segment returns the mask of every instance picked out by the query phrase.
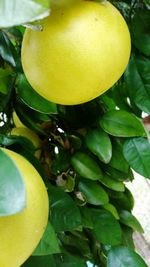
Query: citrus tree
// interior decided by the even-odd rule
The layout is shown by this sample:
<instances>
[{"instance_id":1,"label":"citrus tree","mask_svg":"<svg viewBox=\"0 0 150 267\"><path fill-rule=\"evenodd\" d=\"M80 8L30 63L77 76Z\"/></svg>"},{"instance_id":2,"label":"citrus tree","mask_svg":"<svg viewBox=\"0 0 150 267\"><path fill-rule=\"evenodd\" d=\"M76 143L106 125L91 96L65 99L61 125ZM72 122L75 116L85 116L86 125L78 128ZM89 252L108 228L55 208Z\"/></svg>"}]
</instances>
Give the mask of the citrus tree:
<instances>
[{"instance_id":1,"label":"citrus tree","mask_svg":"<svg viewBox=\"0 0 150 267\"><path fill-rule=\"evenodd\" d=\"M134 180L133 170L146 178L150 178L150 145L149 141L150 105L150 37L149 33L150 17L150 5L149 0L104 1L65 0L56 1L42 0L1 0L0 5L0 163L0 267L58 267L85 267L89 266L102 267L147 267L146 263L136 251L132 235L135 230L143 234L143 229L139 221L133 216L132 211L134 204L133 197L126 184Z\"/></svg>"}]
</instances>

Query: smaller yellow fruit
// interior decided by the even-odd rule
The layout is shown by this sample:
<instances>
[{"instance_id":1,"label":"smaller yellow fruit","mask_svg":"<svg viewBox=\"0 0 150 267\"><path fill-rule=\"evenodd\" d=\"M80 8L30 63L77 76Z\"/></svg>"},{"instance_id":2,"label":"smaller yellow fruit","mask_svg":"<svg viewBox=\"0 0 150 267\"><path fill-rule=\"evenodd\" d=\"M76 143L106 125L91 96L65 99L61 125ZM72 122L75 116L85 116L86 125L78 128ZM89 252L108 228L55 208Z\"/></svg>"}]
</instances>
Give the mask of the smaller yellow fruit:
<instances>
[{"instance_id":1,"label":"smaller yellow fruit","mask_svg":"<svg viewBox=\"0 0 150 267\"><path fill-rule=\"evenodd\" d=\"M12 129L11 134L11 135L15 135L25 137L29 139L33 144L36 149L35 154L36 157L39 158L40 158L41 150L41 141L37 134L28 128L26 127L16 127Z\"/></svg>"},{"instance_id":2,"label":"smaller yellow fruit","mask_svg":"<svg viewBox=\"0 0 150 267\"><path fill-rule=\"evenodd\" d=\"M25 126L20 120L15 111L13 111L13 121L16 127L25 127Z\"/></svg>"},{"instance_id":3,"label":"smaller yellow fruit","mask_svg":"<svg viewBox=\"0 0 150 267\"><path fill-rule=\"evenodd\" d=\"M49 207L47 191L42 179L39 174L33 166L25 158L18 154L14 152L7 149L1 148L2 151L7 154L14 163L20 172L22 176L25 185L26 191L26 207L20 212L16 214L8 216L0 217L0 267L17 267L22 265L32 253L37 246L45 230L47 223L48 219ZM12 189L9 187L8 191Z\"/></svg>"}]
</instances>

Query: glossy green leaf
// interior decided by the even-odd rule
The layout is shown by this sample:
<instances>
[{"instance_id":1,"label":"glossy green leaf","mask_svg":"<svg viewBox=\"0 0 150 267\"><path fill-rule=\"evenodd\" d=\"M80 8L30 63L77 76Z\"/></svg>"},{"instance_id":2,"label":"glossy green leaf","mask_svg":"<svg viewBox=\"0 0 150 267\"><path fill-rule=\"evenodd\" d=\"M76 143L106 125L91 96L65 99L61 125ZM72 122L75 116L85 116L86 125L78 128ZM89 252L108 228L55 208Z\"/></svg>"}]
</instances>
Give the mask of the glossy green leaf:
<instances>
[{"instance_id":1,"label":"glossy green leaf","mask_svg":"<svg viewBox=\"0 0 150 267\"><path fill-rule=\"evenodd\" d=\"M87 266L84 260L81 259L77 257L73 256L70 254L61 254L59 257L59 255L55 257L56 262L56 266L63 267L87 267Z\"/></svg>"},{"instance_id":2,"label":"glossy green leaf","mask_svg":"<svg viewBox=\"0 0 150 267\"><path fill-rule=\"evenodd\" d=\"M145 136L146 136L146 133L142 123L141 122L135 115L124 110L111 110L107 112L106 112L104 116L101 118L99 122L101 127L108 133L114 136L123 137Z\"/></svg>"},{"instance_id":3,"label":"glossy green leaf","mask_svg":"<svg viewBox=\"0 0 150 267\"><path fill-rule=\"evenodd\" d=\"M53 254L60 253L60 250L57 238L53 228L50 222L48 222L46 229L42 237L42 238L39 243L32 255L35 256L41 256Z\"/></svg>"},{"instance_id":4,"label":"glossy green leaf","mask_svg":"<svg viewBox=\"0 0 150 267\"><path fill-rule=\"evenodd\" d=\"M137 58L132 57L128 65L128 67L125 73L125 79L127 87L131 100L135 103L138 108L147 113L150 114L150 90L149 73L150 61L149 59L141 58Z\"/></svg>"},{"instance_id":5,"label":"glossy green leaf","mask_svg":"<svg viewBox=\"0 0 150 267\"><path fill-rule=\"evenodd\" d=\"M0 56L7 62L12 66L16 68L17 64L17 60L18 56L15 48L8 37L6 33L2 31L0 31ZM0 3L0 21L1 19L1 1ZM6 19L7 15L5 18L5 21L7 21Z\"/></svg>"},{"instance_id":6,"label":"glossy green leaf","mask_svg":"<svg viewBox=\"0 0 150 267\"><path fill-rule=\"evenodd\" d=\"M134 178L133 174L131 169L130 168L128 173L127 173L120 171L112 167L107 164L108 165L104 166L104 171L110 176L114 179L118 181L132 181Z\"/></svg>"},{"instance_id":7,"label":"glossy green leaf","mask_svg":"<svg viewBox=\"0 0 150 267\"><path fill-rule=\"evenodd\" d=\"M31 86L23 74L19 74L18 76L17 83L17 91L19 96L25 104L29 106L31 108L42 113L49 114L53 113L57 113L57 105L54 103L50 102L38 94Z\"/></svg>"},{"instance_id":8,"label":"glossy green leaf","mask_svg":"<svg viewBox=\"0 0 150 267\"><path fill-rule=\"evenodd\" d=\"M47 255L49 256L32 256L28 258L26 262L22 265L20 266L23 267L36 267L34 266L39 267L57 267L57 266L55 262L54 257L51 255Z\"/></svg>"},{"instance_id":9,"label":"glossy green leaf","mask_svg":"<svg viewBox=\"0 0 150 267\"><path fill-rule=\"evenodd\" d=\"M93 180L100 180L100 179L102 176L102 172L99 166L95 160L94 162L94 159L86 154L82 152L77 152L72 156L71 161L71 163L76 172L81 176L88 179Z\"/></svg>"},{"instance_id":10,"label":"glossy green leaf","mask_svg":"<svg viewBox=\"0 0 150 267\"><path fill-rule=\"evenodd\" d=\"M125 188L123 182L118 181L114 179L110 176L106 174L105 173L101 179L99 179L101 183L105 185L107 187L113 190L122 192L123 190L124 192Z\"/></svg>"},{"instance_id":11,"label":"glossy green leaf","mask_svg":"<svg viewBox=\"0 0 150 267\"><path fill-rule=\"evenodd\" d=\"M51 222L56 232L62 231L66 231L75 229L80 226L81 226L81 217L80 212L76 204L68 194L66 193L61 189L55 186L48 185L49 201L50 199L51 207Z\"/></svg>"},{"instance_id":12,"label":"glossy green leaf","mask_svg":"<svg viewBox=\"0 0 150 267\"><path fill-rule=\"evenodd\" d=\"M127 187L124 192L121 192L109 191L110 200L113 205L118 209L116 210L121 210L123 209L131 211L133 208L133 196L127 190Z\"/></svg>"},{"instance_id":13,"label":"glossy green leaf","mask_svg":"<svg viewBox=\"0 0 150 267\"><path fill-rule=\"evenodd\" d=\"M122 244L125 246L134 250L135 248L133 237L133 229L127 226L123 225L121 226L123 235L122 236Z\"/></svg>"},{"instance_id":14,"label":"glossy green leaf","mask_svg":"<svg viewBox=\"0 0 150 267\"><path fill-rule=\"evenodd\" d=\"M67 251L68 250L71 253L75 255L80 255L82 257L89 257L93 256L91 254L89 240L85 233L80 231L71 231L73 232L68 232L67 235L63 233L60 235L59 236L60 241L63 245Z\"/></svg>"},{"instance_id":15,"label":"glossy green leaf","mask_svg":"<svg viewBox=\"0 0 150 267\"><path fill-rule=\"evenodd\" d=\"M109 213L110 211L112 215L118 220L120 218L116 208L115 207L115 206L110 203L106 203L108 204L103 205L103 208L109 211Z\"/></svg>"},{"instance_id":16,"label":"glossy green leaf","mask_svg":"<svg viewBox=\"0 0 150 267\"><path fill-rule=\"evenodd\" d=\"M9 70L0 68L0 92L4 94L7 94L9 89L8 87L9 83L10 75L11 72Z\"/></svg>"},{"instance_id":17,"label":"glossy green leaf","mask_svg":"<svg viewBox=\"0 0 150 267\"><path fill-rule=\"evenodd\" d=\"M141 225L138 220L137 220L135 216L132 215L129 211L125 210L121 210L119 213L120 219L121 222L126 225L132 228L134 228L132 229L141 233L145 232L144 231Z\"/></svg>"},{"instance_id":18,"label":"glossy green leaf","mask_svg":"<svg viewBox=\"0 0 150 267\"><path fill-rule=\"evenodd\" d=\"M33 153L35 152L35 148L32 142L32 141L27 138L22 136L8 135L0 134L0 144L7 147L8 146L12 145L16 143L20 144L23 148Z\"/></svg>"},{"instance_id":19,"label":"glossy green leaf","mask_svg":"<svg viewBox=\"0 0 150 267\"><path fill-rule=\"evenodd\" d=\"M135 101L136 105L143 111L148 112L146 113L150 114L150 71L149 73L150 65L150 59L146 57L142 56L139 56L135 58L136 67L139 74L139 80L140 78L143 84L143 86L142 87L140 83L136 90Z\"/></svg>"},{"instance_id":20,"label":"glossy green leaf","mask_svg":"<svg viewBox=\"0 0 150 267\"><path fill-rule=\"evenodd\" d=\"M149 47L150 39L149 33L150 17L150 11L145 9L146 10L140 10L140 12L136 12L131 21L131 27L132 41L135 47L141 51L139 52L141 52L147 56L150 56L150 45Z\"/></svg>"},{"instance_id":21,"label":"glossy green leaf","mask_svg":"<svg viewBox=\"0 0 150 267\"><path fill-rule=\"evenodd\" d=\"M117 245L121 243L122 235L122 233L120 225L113 215L109 212L105 210L96 210L92 209L91 211L93 223L94 228L93 229L93 233L94 233L97 240L102 243L105 244L115 246L113 245Z\"/></svg>"},{"instance_id":22,"label":"glossy green leaf","mask_svg":"<svg viewBox=\"0 0 150 267\"><path fill-rule=\"evenodd\" d=\"M27 1L21 0L15 0L11 1L7 0L1 0L0 3L0 28L10 27L16 25L24 24L30 21L30 22L41 19L49 15L49 7L50 1L48 0L25 0Z\"/></svg>"},{"instance_id":23,"label":"glossy green leaf","mask_svg":"<svg viewBox=\"0 0 150 267\"><path fill-rule=\"evenodd\" d=\"M81 208L80 206L80 212L82 217L82 221L83 227L91 229L93 229L93 225L91 213L90 208L86 206L82 206Z\"/></svg>"},{"instance_id":24,"label":"glossy green leaf","mask_svg":"<svg viewBox=\"0 0 150 267\"><path fill-rule=\"evenodd\" d=\"M150 81L150 75L149 71L150 65L150 60L149 58L142 55L139 55L135 57L135 62L140 75L146 87L147 84L147 87Z\"/></svg>"},{"instance_id":25,"label":"glossy green leaf","mask_svg":"<svg viewBox=\"0 0 150 267\"><path fill-rule=\"evenodd\" d=\"M85 195L86 199L87 202L94 205L103 205L107 203L109 199L107 194L106 192L97 182L88 180L86 179L81 179L78 186L79 187L79 191L80 191Z\"/></svg>"},{"instance_id":26,"label":"glossy green leaf","mask_svg":"<svg viewBox=\"0 0 150 267\"><path fill-rule=\"evenodd\" d=\"M115 107L111 109L115 110L116 109L116 105L120 110L123 110L131 113L132 111L132 110L129 104L127 97L127 92L124 81L123 80L119 80L112 88L110 91L112 99L114 99L115 103Z\"/></svg>"},{"instance_id":27,"label":"glossy green leaf","mask_svg":"<svg viewBox=\"0 0 150 267\"><path fill-rule=\"evenodd\" d=\"M116 105L116 104L113 98L109 96L109 95L106 91L104 95L103 93L100 97L100 98L104 104L105 104L109 111L110 108L111 109L115 109Z\"/></svg>"},{"instance_id":28,"label":"glossy green leaf","mask_svg":"<svg viewBox=\"0 0 150 267\"><path fill-rule=\"evenodd\" d=\"M99 129L94 129L96 130L90 130L87 134L85 138L86 144L90 151L98 157L102 162L107 163L110 161L112 154L112 148L110 139L108 135L104 131Z\"/></svg>"},{"instance_id":29,"label":"glossy green leaf","mask_svg":"<svg viewBox=\"0 0 150 267\"><path fill-rule=\"evenodd\" d=\"M143 267L148 267L144 261L137 253L130 249L126 247L120 246L113 248L109 251L108 255L107 266L108 267Z\"/></svg>"},{"instance_id":30,"label":"glossy green leaf","mask_svg":"<svg viewBox=\"0 0 150 267\"><path fill-rule=\"evenodd\" d=\"M25 108L20 104L17 102L15 106L15 110L18 116L22 123L30 129L38 133L39 134L46 135L45 131L36 123L34 121L27 112L26 108Z\"/></svg>"},{"instance_id":31,"label":"glossy green leaf","mask_svg":"<svg viewBox=\"0 0 150 267\"><path fill-rule=\"evenodd\" d=\"M26 202L26 196L25 187L22 175L16 165L14 161L1 149L0 150L0 216L6 216L15 214L19 212L25 208Z\"/></svg>"},{"instance_id":32,"label":"glossy green leaf","mask_svg":"<svg viewBox=\"0 0 150 267\"><path fill-rule=\"evenodd\" d=\"M124 144L124 156L130 165L135 171L144 176L147 178L150 178L150 163L149 165L150 159L150 144L146 138L138 137L140 138L134 138L127 140L126 141Z\"/></svg>"},{"instance_id":33,"label":"glossy green leaf","mask_svg":"<svg viewBox=\"0 0 150 267\"><path fill-rule=\"evenodd\" d=\"M110 162L109 163L110 166L120 171L125 173L129 173L129 165L124 156L123 152L123 148L122 144L115 140L113 140L112 145L113 149L112 150L112 157Z\"/></svg>"}]
</instances>

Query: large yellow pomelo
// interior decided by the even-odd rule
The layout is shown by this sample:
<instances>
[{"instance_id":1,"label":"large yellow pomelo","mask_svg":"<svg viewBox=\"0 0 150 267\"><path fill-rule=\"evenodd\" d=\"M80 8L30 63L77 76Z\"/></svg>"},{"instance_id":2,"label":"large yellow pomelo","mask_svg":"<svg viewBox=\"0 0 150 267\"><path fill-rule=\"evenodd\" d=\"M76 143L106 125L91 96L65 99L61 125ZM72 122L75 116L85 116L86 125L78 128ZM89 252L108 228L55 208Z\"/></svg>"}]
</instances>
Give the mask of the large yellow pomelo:
<instances>
[{"instance_id":1,"label":"large yellow pomelo","mask_svg":"<svg viewBox=\"0 0 150 267\"><path fill-rule=\"evenodd\" d=\"M32 253L38 244L43 234L47 224L49 207L48 202L48 197L46 189L41 177L35 169L25 158L18 154L6 149L2 149L14 162L21 173L23 177L26 189L26 195L27 201L26 206L21 212L14 215L4 217L0 217L0 267L18 267L25 262L25 261Z\"/></svg>"},{"instance_id":2,"label":"large yellow pomelo","mask_svg":"<svg viewBox=\"0 0 150 267\"><path fill-rule=\"evenodd\" d=\"M100 3L92 1L74 0L65 0L56 1L52 0L51 15L41 22L44 31L36 31L31 29L27 29L24 36L22 48L22 63L25 74L32 87L41 95L47 99L54 102L68 105L84 103L100 95L112 86L122 75L127 65L130 54L130 36L128 28L124 19L120 13L110 2Z\"/></svg>"}]
</instances>

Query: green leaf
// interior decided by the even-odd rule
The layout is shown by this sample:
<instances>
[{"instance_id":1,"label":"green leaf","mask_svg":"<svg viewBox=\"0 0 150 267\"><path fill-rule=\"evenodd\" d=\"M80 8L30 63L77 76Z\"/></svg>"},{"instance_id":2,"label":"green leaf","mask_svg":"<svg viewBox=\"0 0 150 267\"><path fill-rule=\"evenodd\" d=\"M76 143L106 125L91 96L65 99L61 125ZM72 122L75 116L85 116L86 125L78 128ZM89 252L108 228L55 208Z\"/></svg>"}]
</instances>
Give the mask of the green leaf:
<instances>
[{"instance_id":1,"label":"green leaf","mask_svg":"<svg viewBox=\"0 0 150 267\"><path fill-rule=\"evenodd\" d=\"M105 244L115 246L113 245L117 245L121 243L122 235L121 228L118 222L113 215L109 212L105 210L97 210L91 209L91 212L94 229L93 227L93 233L94 233L97 240L102 243Z\"/></svg>"},{"instance_id":2,"label":"green leaf","mask_svg":"<svg viewBox=\"0 0 150 267\"><path fill-rule=\"evenodd\" d=\"M62 245L63 243L63 247L72 254L74 255L78 255L80 257L86 257L88 258L92 256L91 254L89 240L85 233L80 231L71 231L73 232L69 232L66 234L62 233L61 236L59 233L59 238Z\"/></svg>"},{"instance_id":3,"label":"green leaf","mask_svg":"<svg viewBox=\"0 0 150 267\"><path fill-rule=\"evenodd\" d=\"M124 80L119 80L112 88L110 91L111 95L111 96L114 100L116 104L115 105L114 110L116 109L116 105L119 109L124 110L130 112L132 112L132 110L129 104L127 96L127 92Z\"/></svg>"},{"instance_id":4,"label":"green leaf","mask_svg":"<svg viewBox=\"0 0 150 267\"><path fill-rule=\"evenodd\" d=\"M108 267L129 267L127 266L134 267L148 267L144 261L137 253L130 249L126 247L120 246L113 248L109 251L108 255L107 266Z\"/></svg>"},{"instance_id":5,"label":"green leaf","mask_svg":"<svg viewBox=\"0 0 150 267\"><path fill-rule=\"evenodd\" d=\"M120 218L116 208L115 207L115 206L110 203L106 203L108 204L103 205L103 208L109 211L109 213L110 211L112 215L118 220Z\"/></svg>"},{"instance_id":6,"label":"green leaf","mask_svg":"<svg viewBox=\"0 0 150 267\"><path fill-rule=\"evenodd\" d=\"M110 161L112 154L112 149L111 142L109 137L104 131L99 129L95 129L88 132L85 138L86 144L90 151L98 157L102 162L107 163Z\"/></svg>"},{"instance_id":7,"label":"green leaf","mask_svg":"<svg viewBox=\"0 0 150 267\"><path fill-rule=\"evenodd\" d=\"M8 88L10 76L11 72L9 70L0 68L0 92L4 94L7 94L8 92Z\"/></svg>"},{"instance_id":8,"label":"green leaf","mask_svg":"<svg viewBox=\"0 0 150 267\"><path fill-rule=\"evenodd\" d=\"M100 98L104 104L105 104L108 109L115 109L116 105L116 104L113 98L111 97L110 96L108 92L105 93L100 96Z\"/></svg>"},{"instance_id":9,"label":"green leaf","mask_svg":"<svg viewBox=\"0 0 150 267\"><path fill-rule=\"evenodd\" d=\"M107 187L113 190L122 192L123 191L125 190L124 184L121 182L114 179L110 176L106 174L105 173L101 179L99 179L101 183L105 185Z\"/></svg>"},{"instance_id":10,"label":"green leaf","mask_svg":"<svg viewBox=\"0 0 150 267\"><path fill-rule=\"evenodd\" d=\"M41 19L49 15L49 5L50 1L48 0L25 0L27 1L21 0L15 0L11 1L7 0L1 0L0 3L0 26L1 28L10 27L17 25L23 24Z\"/></svg>"},{"instance_id":11,"label":"green leaf","mask_svg":"<svg viewBox=\"0 0 150 267\"><path fill-rule=\"evenodd\" d=\"M135 47L141 52L147 56L150 56L150 45L149 47L150 39L149 31L150 19L150 10L146 10L140 10L140 12L136 12L131 21L131 31L132 41Z\"/></svg>"},{"instance_id":12,"label":"green leaf","mask_svg":"<svg viewBox=\"0 0 150 267\"><path fill-rule=\"evenodd\" d=\"M17 114L17 115L23 124L29 128L30 129L38 133L39 134L46 135L45 131L42 128L41 129L39 125L35 123L29 113L29 111L27 114L27 111L25 107L23 107L23 105L17 102L15 106L15 110ZM30 112L31 114L31 109Z\"/></svg>"},{"instance_id":13,"label":"green leaf","mask_svg":"<svg viewBox=\"0 0 150 267\"><path fill-rule=\"evenodd\" d=\"M20 266L22 267L36 267L34 266L39 267L57 267L57 266L54 259L52 255L47 255L49 256L32 256L29 258L27 260L23 265Z\"/></svg>"},{"instance_id":14,"label":"green leaf","mask_svg":"<svg viewBox=\"0 0 150 267\"><path fill-rule=\"evenodd\" d=\"M110 166L120 171L125 173L129 173L129 167L128 163L125 158L123 152L123 148L122 144L117 141L118 140L113 140L112 145L113 149L112 150L112 157L110 162L109 163Z\"/></svg>"},{"instance_id":15,"label":"green leaf","mask_svg":"<svg viewBox=\"0 0 150 267\"><path fill-rule=\"evenodd\" d=\"M132 215L129 211L125 210L121 210L119 213L120 219L121 222L126 225L132 228L134 228L132 229L141 233L145 232L144 231L141 225L135 217L135 216Z\"/></svg>"},{"instance_id":16,"label":"green leaf","mask_svg":"<svg viewBox=\"0 0 150 267\"><path fill-rule=\"evenodd\" d=\"M129 191L126 187L124 192L121 192L109 191L109 195L111 200L110 200L113 205L118 209L116 210L121 210L123 209L131 211L133 208L134 204L134 200L132 195L130 191Z\"/></svg>"},{"instance_id":17,"label":"green leaf","mask_svg":"<svg viewBox=\"0 0 150 267\"><path fill-rule=\"evenodd\" d=\"M107 203L109 199L107 194L106 192L97 182L88 180L87 179L83 179L79 181L79 186L78 184L79 189L84 195L86 197L86 201L91 204L96 205L103 205Z\"/></svg>"},{"instance_id":18,"label":"green leaf","mask_svg":"<svg viewBox=\"0 0 150 267\"><path fill-rule=\"evenodd\" d=\"M141 58L136 58L132 57L128 65L128 67L125 73L125 79L127 87L131 100L135 103L138 108L147 113L150 114L150 82L149 73L150 61L149 59Z\"/></svg>"},{"instance_id":19,"label":"green leaf","mask_svg":"<svg viewBox=\"0 0 150 267\"><path fill-rule=\"evenodd\" d=\"M123 240L122 243L124 246L129 247L129 248L134 250L135 249L133 237L132 238L133 234L133 229L124 225L122 225Z\"/></svg>"},{"instance_id":20,"label":"green leaf","mask_svg":"<svg viewBox=\"0 0 150 267\"><path fill-rule=\"evenodd\" d=\"M131 169L130 168L128 173L125 173L116 169L112 167L107 164L108 165L104 166L104 171L110 176L114 179L121 182L124 181L130 181L128 180L132 181L134 178L133 174Z\"/></svg>"},{"instance_id":21,"label":"green leaf","mask_svg":"<svg viewBox=\"0 0 150 267\"><path fill-rule=\"evenodd\" d=\"M124 152L124 156L132 168L137 172L147 178L150 178L150 163L149 165L150 159L150 144L147 139L140 137L138 138L133 138L128 140L124 143L124 147L123 152Z\"/></svg>"},{"instance_id":22,"label":"green leaf","mask_svg":"<svg viewBox=\"0 0 150 267\"><path fill-rule=\"evenodd\" d=\"M87 267L87 266L84 260L81 260L80 258L73 256L72 255L67 253L68 254L63 254L56 256L55 257L56 262L56 266L63 267Z\"/></svg>"},{"instance_id":23,"label":"green leaf","mask_svg":"<svg viewBox=\"0 0 150 267\"><path fill-rule=\"evenodd\" d=\"M35 256L41 256L53 254L60 253L60 250L57 238L53 228L50 222L48 222L47 226L42 238L39 243L32 255Z\"/></svg>"},{"instance_id":24,"label":"green leaf","mask_svg":"<svg viewBox=\"0 0 150 267\"><path fill-rule=\"evenodd\" d=\"M15 48L8 37L6 33L2 31L0 31L0 56L7 62L12 66L16 68L17 64L17 62L18 56ZM1 19L1 0L0 2L0 21ZM6 14L5 21L7 21L6 19L7 15Z\"/></svg>"},{"instance_id":25,"label":"green leaf","mask_svg":"<svg viewBox=\"0 0 150 267\"><path fill-rule=\"evenodd\" d=\"M7 153L7 150L0 149L0 216L6 216L15 214L19 212L25 208L26 202L26 198L25 187L22 176L14 161L13 161Z\"/></svg>"},{"instance_id":26,"label":"green leaf","mask_svg":"<svg viewBox=\"0 0 150 267\"><path fill-rule=\"evenodd\" d=\"M80 226L81 226L81 217L80 212L78 208L75 203L70 196L61 189L55 186L48 185L48 189L49 197L51 205L51 222L56 232L62 231L66 231L75 229Z\"/></svg>"},{"instance_id":27,"label":"green leaf","mask_svg":"<svg viewBox=\"0 0 150 267\"><path fill-rule=\"evenodd\" d=\"M143 86L142 87L140 83L139 85L136 89L135 102L136 104L141 110L146 112L150 114L150 71L149 73L150 65L150 59L143 56L136 56L135 60L136 66L138 72L141 80L143 84Z\"/></svg>"},{"instance_id":28,"label":"green leaf","mask_svg":"<svg viewBox=\"0 0 150 267\"><path fill-rule=\"evenodd\" d=\"M42 113L47 114L57 113L57 105L54 103L50 102L38 94L31 86L23 74L19 74L17 80L17 92L22 101L31 108L37 111Z\"/></svg>"},{"instance_id":29,"label":"green leaf","mask_svg":"<svg viewBox=\"0 0 150 267\"><path fill-rule=\"evenodd\" d=\"M137 68L145 85L149 83L150 81L150 74L148 70L149 70L150 64L150 60L149 58L142 55L136 55L135 60L135 64L136 62Z\"/></svg>"},{"instance_id":30,"label":"green leaf","mask_svg":"<svg viewBox=\"0 0 150 267\"><path fill-rule=\"evenodd\" d=\"M102 172L99 166L95 160L94 162L94 159L86 154L82 152L77 152L72 156L71 161L71 163L76 172L81 176L88 179L93 180L100 180L100 179L102 176Z\"/></svg>"},{"instance_id":31,"label":"green leaf","mask_svg":"<svg viewBox=\"0 0 150 267\"><path fill-rule=\"evenodd\" d=\"M112 110L107 112L106 112L104 116L101 118L99 122L101 127L103 128L103 130L110 134L114 136L123 137L145 136L146 136L146 133L143 125L141 122L135 115L128 112L124 110Z\"/></svg>"},{"instance_id":32,"label":"green leaf","mask_svg":"<svg viewBox=\"0 0 150 267\"><path fill-rule=\"evenodd\" d=\"M0 144L4 146L9 146L16 143L20 144L23 148L33 153L35 153L35 148L32 142L32 141L27 138L22 136L8 135L7 136L5 135L0 134Z\"/></svg>"},{"instance_id":33,"label":"green leaf","mask_svg":"<svg viewBox=\"0 0 150 267\"><path fill-rule=\"evenodd\" d=\"M82 221L83 227L91 229L93 229L93 224L91 214L90 208L86 206L82 206L81 208L80 206L80 212L82 217Z\"/></svg>"}]
</instances>

